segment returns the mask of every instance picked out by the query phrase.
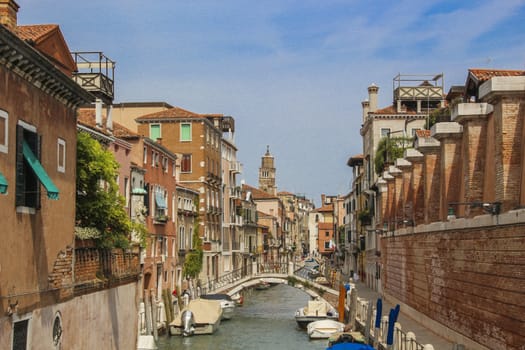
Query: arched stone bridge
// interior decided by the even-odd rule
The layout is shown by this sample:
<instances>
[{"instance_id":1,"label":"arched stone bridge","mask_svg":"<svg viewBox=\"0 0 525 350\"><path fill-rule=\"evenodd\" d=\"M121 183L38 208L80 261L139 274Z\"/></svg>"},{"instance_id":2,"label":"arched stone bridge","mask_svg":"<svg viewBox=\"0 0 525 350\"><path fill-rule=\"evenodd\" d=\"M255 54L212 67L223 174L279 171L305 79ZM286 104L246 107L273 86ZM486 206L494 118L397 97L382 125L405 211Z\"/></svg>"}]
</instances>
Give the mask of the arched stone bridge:
<instances>
[{"instance_id":1,"label":"arched stone bridge","mask_svg":"<svg viewBox=\"0 0 525 350\"><path fill-rule=\"evenodd\" d=\"M329 286L319 284L300 275L301 268L297 268L293 262L286 264L272 264L271 266L265 265L254 266L251 273L242 273L242 271L234 271L215 280L209 281L208 285L202 291L206 293L223 293L233 295L245 289L252 288L261 282L266 282L274 284L285 284L302 290L313 298L319 298L324 299L336 307L338 302L339 291L335 290Z\"/></svg>"}]
</instances>

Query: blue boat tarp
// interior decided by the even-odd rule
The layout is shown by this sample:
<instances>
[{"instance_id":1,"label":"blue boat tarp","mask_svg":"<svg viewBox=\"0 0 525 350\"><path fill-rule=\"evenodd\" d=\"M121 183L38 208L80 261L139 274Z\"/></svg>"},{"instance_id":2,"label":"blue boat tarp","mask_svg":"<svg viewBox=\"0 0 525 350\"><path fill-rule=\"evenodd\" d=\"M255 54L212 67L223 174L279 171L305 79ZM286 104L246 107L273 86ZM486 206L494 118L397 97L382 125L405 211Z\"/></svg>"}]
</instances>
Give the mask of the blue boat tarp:
<instances>
[{"instance_id":1,"label":"blue boat tarp","mask_svg":"<svg viewBox=\"0 0 525 350\"><path fill-rule=\"evenodd\" d=\"M327 350L375 350L372 346L364 344L354 343L338 343L338 344L331 345L333 346L327 348Z\"/></svg>"}]
</instances>

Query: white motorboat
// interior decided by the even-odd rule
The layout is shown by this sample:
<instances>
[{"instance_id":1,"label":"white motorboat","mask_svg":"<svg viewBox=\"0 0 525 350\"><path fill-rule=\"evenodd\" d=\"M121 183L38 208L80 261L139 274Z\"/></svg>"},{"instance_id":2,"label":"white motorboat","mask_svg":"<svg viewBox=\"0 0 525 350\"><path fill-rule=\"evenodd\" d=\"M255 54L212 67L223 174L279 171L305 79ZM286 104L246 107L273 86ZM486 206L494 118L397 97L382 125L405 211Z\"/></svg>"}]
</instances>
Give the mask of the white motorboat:
<instances>
[{"instance_id":1,"label":"white motorboat","mask_svg":"<svg viewBox=\"0 0 525 350\"><path fill-rule=\"evenodd\" d=\"M334 320L326 319L312 322L307 325L307 333L310 339L327 339L334 334L340 332L344 332L345 324Z\"/></svg>"},{"instance_id":2,"label":"white motorboat","mask_svg":"<svg viewBox=\"0 0 525 350\"><path fill-rule=\"evenodd\" d=\"M334 320L338 320L339 315L335 308L326 301L309 300L307 306L300 308L296 311L295 318L297 323L300 328L305 329L309 323L316 321L328 319Z\"/></svg>"},{"instance_id":3,"label":"white motorboat","mask_svg":"<svg viewBox=\"0 0 525 350\"><path fill-rule=\"evenodd\" d=\"M220 302L222 310L222 318L223 320L227 320L231 319L234 313L235 307L235 303L232 299L228 294L207 294L205 295L201 295L200 297L201 299L212 300L216 300Z\"/></svg>"},{"instance_id":4,"label":"white motorboat","mask_svg":"<svg viewBox=\"0 0 525 350\"><path fill-rule=\"evenodd\" d=\"M222 309L219 301L215 300L196 299L190 301L187 307L183 309L180 316L170 323L169 330L171 335L180 335L187 336L203 334L213 334L219 327L222 315Z\"/></svg>"}]
</instances>

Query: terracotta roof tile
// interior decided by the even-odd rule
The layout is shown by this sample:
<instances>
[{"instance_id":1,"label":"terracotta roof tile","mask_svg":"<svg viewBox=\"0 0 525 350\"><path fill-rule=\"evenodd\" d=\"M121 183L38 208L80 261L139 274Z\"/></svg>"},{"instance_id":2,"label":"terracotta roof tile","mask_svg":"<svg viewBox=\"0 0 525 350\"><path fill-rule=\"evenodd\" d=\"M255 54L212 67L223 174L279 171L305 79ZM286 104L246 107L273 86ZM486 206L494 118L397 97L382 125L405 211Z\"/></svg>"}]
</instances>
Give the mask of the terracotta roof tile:
<instances>
[{"instance_id":1,"label":"terracotta roof tile","mask_svg":"<svg viewBox=\"0 0 525 350\"><path fill-rule=\"evenodd\" d=\"M278 195L289 196L294 196L294 194L290 192L286 191L281 191L277 193Z\"/></svg>"},{"instance_id":2,"label":"terracotta roof tile","mask_svg":"<svg viewBox=\"0 0 525 350\"><path fill-rule=\"evenodd\" d=\"M277 197L261 190L245 184L243 184L242 187L243 191L249 191L252 193L252 197L254 200L259 199L278 199Z\"/></svg>"},{"instance_id":3,"label":"terracotta roof tile","mask_svg":"<svg viewBox=\"0 0 525 350\"><path fill-rule=\"evenodd\" d=\"M114 136L121 138L124 137L137 137L141 136L137 133L116 122L113 122L113 132Z\"/></svg>"},{"instance_id":4,"label":"terracotta roof tile","mask_svg":"<svg viewBox=\"0 0 525 350\"><path fill-rule=\"evenodd\" d=\"M107 130L106 125L106 118L103 118L102 123L102 128L97 128L96 123L95 111L89 110L79 110L77 118L77 122L82 125L92 128L107 135L111 135L111 133ZM118 123L113 122L113 135L120 138L125 137L132 137L139 136L138 134L125 127Z\"/></svg>"},{"instance_id":5,"label":"terracotta roof tile","mask_svg":"<svg viewBox=\"0 0 525 350\"><path fill-rule=\"evenodd\" d=\"M178 107L174 107L169 109L149 114L144 115L137 118L136 117L136 121L142 121L158 119L164 119L183 118L185 119L190 118L201 118L205 116L197 113L195 113Z\"/></svg>"},{"instance_id":6,"label":"terracotta roof tile","mask_svg":"<svg viewBox=\"0 0 525 350\"><path fill-rule=\"evenodd\" d=\"M334 207L333 204L326 204L328 205L324 205L318 209L318 212L333 212Z\"/></svg>"},{"instance_id":7,"label":"terracotta roof tile","mask_svg":"<svg viewBox=\"0 0 525 350\"><path fill-rule=\"evenodd\" d=\"M478 81L483 82L497 76L509 77L510 76L525 76L525 70L514 70L492 69L481 69L473 68L468 70Z\"/></svg>"},{"instance_id":8,"label":"terracotta roof tile","mask_svg":"<svg viewBox=\"0 0 525 350\"><path fill-rule=\"evenodd\" d=\"M55 24L43 24L39 25L26 25L17 27L17 36L23 40L31 40L35 42L38 42L46 37L55 30L59 28L59 26Z\"/></svg>"},{"instance_id":9,"label":"terracotta roof tile","mask_svg":"<svg viewBox=\"0 0 525 350\"><path fill-rule=\"evenodd\" d=\"M388 115L395 114L405 115L408 114L417 114L416 111L415 111L411 109L406 109L406 111L403 111L398 113L396 108L393 104L389 106L381 109L377 109L373 114L377 115L386 114L390 114Z\"/></svg>"},{"instance_id":10,"label":"terracotta roof tile","mask_svg":"<svg viewBox=\"0 0 525 350\"><path fill-rule=\"evenodd\" d=\"M431 136L431 131L429 130L423 130L419 129L421 130L416 130L416 136L419 137L423 138L427 138Z\"/></svg>"}]
</instances>

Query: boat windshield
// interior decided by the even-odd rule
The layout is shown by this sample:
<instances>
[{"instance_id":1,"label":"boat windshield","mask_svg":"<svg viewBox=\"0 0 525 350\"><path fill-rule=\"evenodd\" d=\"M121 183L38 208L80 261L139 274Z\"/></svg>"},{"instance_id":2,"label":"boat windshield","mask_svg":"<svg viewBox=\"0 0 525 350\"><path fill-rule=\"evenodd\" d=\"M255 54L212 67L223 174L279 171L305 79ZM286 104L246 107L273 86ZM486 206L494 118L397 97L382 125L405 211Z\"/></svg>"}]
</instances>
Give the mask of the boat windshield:
<instances>
[{"instance_id":1,"label":"boat windshield","mask_svg":"<svg viewBox=\"0 0 525 350\"><path fill-rule=\"evenodd\" d=\"M232 301L232 299L229 295L225 294L205 294L207 295L203 295L199 296L203 299L212 300L225 300Z\"/></svg>"}]
</instances>

